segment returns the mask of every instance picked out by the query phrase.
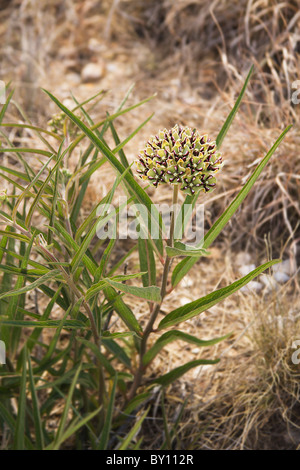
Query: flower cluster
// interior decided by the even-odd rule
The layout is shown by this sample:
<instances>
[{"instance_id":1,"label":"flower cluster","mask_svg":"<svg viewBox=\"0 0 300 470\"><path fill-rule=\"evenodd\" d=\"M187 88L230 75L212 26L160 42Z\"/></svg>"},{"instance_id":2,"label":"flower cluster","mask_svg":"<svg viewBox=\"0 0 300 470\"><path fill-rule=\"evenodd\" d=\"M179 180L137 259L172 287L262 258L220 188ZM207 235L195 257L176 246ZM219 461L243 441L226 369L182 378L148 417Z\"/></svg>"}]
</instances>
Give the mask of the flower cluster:
<instances>
[{"instance_id":1,"label":"flower cluster","mask_svg":"<svg viewBox=\"0 0 300 470\"><path fill-rule=\"evenodd\" d=\"M193 130L188 127L183 127L176 125L170 130L164 129L148 141L146 148L140 151L139 158L136 163L139 176L144 180L147 180L152 185L156 187L161 183L165 183L178 184L183 192L187 194L192 195L201 190L208 192L213 190L216 185L215 173L222 167L222 159L221 155L217 150L216 143L211 141L206 134L202 136L195 129Z\"/></svg>"},{"instance_id":2,"label":"flower cluster","mask_svg":"<svg viewBox=\"0 0 300 470\"><path fill-rule=\"evenodd\" d=\"M51 120L47 122L52 132L63 137L67 131L70 136L70 137L75 138L77 135L79 131L77 125L67 118L64 112L60 112L60 113L53 115ZM80 114L76 114L76 116L80 118Z\"/></svg>"}]
</instances>

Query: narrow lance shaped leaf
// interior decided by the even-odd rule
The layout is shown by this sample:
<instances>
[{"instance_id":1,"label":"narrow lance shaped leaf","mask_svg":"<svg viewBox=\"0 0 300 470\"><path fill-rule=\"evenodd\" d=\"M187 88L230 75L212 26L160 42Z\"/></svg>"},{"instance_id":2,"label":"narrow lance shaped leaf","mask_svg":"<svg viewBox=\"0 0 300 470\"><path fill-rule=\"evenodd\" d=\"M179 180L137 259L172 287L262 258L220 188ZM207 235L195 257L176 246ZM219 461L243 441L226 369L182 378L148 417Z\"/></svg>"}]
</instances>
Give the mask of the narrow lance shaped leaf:
<instances>
[{"instance_id":1,"label":"narrow lance shaped leaf","mask_svg":"<svg viewBox=\"0 0 300 470\"><path fill-rule=\"evenodd\" d=\"M208 256L210 253L206 250L202 248L197 248L193 246L189 246L177 241L174 243L174 247L171 247L167 246L166 248L166 252L169 257L173 257L182 256L186 257L188 256L195 257L199 258L199 256Z\"/></svg>"},{"instance_id":2,"label":"narrow lance shaped leaf","mask_svg":"<svg viewBox=\"0 0 300 470\"><path fill-rule=\"evenodd\" d=\"M236 281L230 285L215 291L197 300L178 308L163 318L158 327L159 330L166 328L190 319L218 303L241 288L264 271L273 265L280 262L282 260L272 260L260 266L242 278Z\"/></svg>"},{"instance_id":3,"label":"narrow lance shaped leaf","mask_svg":"<svg viewBox=\"0 0 300 470\"><path fill-rule=\"evenodd\" d=\"M201 340L196 337L183 332L178 330L173 330L163 334L149 350L145 354L143 358L143 364L146 365L150 363L154 358L161 350L165 346L171 342L178 340L184 341L188 343L194 344L200 347L206 347L214 345L228 338L231 334L231 333L221 337L215 338L211 340Z\"/></svg>"},{"instance_id":4,"label":"narrow lance shaped leaf","mask_svg":"<svg viewBox=\"0 0 300 470\"><path fill-rule=\"evenodd\" d=\"M163 386L166 386L172 383L186 373L191 369L197 367L201 365L212 365L217 363L221 360L217 359L213 360L199 359L200 360L195 360L187 363L182 366L179 367L174 369L168 373L164 375L153 380L153 383L157 383Z\"/></svg>"},{"instance_id":5,"label":"narrow lance shaped leaf","mask_svg":"<svg viewBox=\"0 0 300 470\"><path fill-rule=\"evenodd\" d=\"M100 362L110 375L113 376L117 373L116 372L114 368L111 364L109 360L101 353L99 348L93 343L92 342L80 337L77 337L77 341L78 341L87 347L90 348Z\"/></svg>"},{"instance_id":6,"label":"narrow lance shaped leaf","mask_svg":"<svg viewBox=\"0 0 300 470\"><path fill-rule=\"evenodd\" d=\"M60 325L60 322L55 320L47 320L43 321L43 320L38 321L30 320L6 320L0 318L0 325L23 328L53 328L57 329ZM78 320L66 320L62 328L69 329L73 329L88 328L88 326L82 322Z\"/></svg>"},{"instance_id":7,"label":"narrow lance shaped leaf","mask_svg":"<svg viewBox=\"0 0 300 470\"><path fill-rule=\"evenodd\" d=\"M30 356L28 353L28 361L29 381L31 393L34 423L35 429L35 437L38 450L42 450L44 446L44 436L43 432L42 421L40 413L40 407L37 396L36 389L31 362Z\"/></svg>"},{"instance_id":8,"label":"narrow lance shaped leaf","mask_svg":"<svg viewBox=\"0 0 300 470\"><path fill-rule=\"evenodd\" d=\"M218 135L216 141L218 147L219 149L230 127L239 108L247 87L251 77L254 70L254 66L252 65L245 81L242 89L230 113L227 118Z\"/></svg>"},{"instance_id":9,"label":"narrow lance shaped leaf","mask_svg":"<svg viewBox=\"0 0 300 470\"><path fill-rule=\"evenodd\" d=\"M111 279L107 279L107 282L113 287L121 291L146 300L153 302L157 302L157 303L161 302L160 288L156 286L142 287L131 286L113 281Z\"/></svg>"},{"instance_id":10,"label":"narrow lance shaped leaf","mask_svg":"<svg viewBox=\"0 0 300 470\"><path fill-rule=\"evenodd\" d=\"M25 347L23 351L22 364L22 374L20 380L20 392L18 404L18 413L17 418L16 425L13 448L15 450L23 450L24 448L25 427L26 405L26 386L27 364L27 350Z\"/></svg>"},{"instance_id":11,"label":"narrow lance shaped leaf","mask_svg":"<svg viewBox=\"0 0 300 470\"><path fill-rule=\"evenodd\" d=\"M105 341L103 337L101 338L103 341L103 345L107 351L109 351L118 361L118 363L123 363L124 366L130 370L131 370L132 366L131 364L131 360L127 354L124 348L123 348L113 339L105 339Z\"/></svg>"},{"instance_id":12,"label":"narrow lance shaped leaf","mask_svg":"<svg viewBox=\"0 0 300 470\"><path fill-rule=\"evenodd\" d=\"M56 270L51 271L41 277L32 283L19 289L14 290L4 293L0 294L0 299L7 298L5 297L10 297L23 294L43 284L47 281L56 279L57 278L61 280L61 277L60 270L56 269Z\"/></svg>"},{"instance_id":13,"label":"narrow lance shaped leaf","mask_svg":"<svg viewBox=\"0 0 300 470\"><path fill-rule=\"evenodd\" d=\"M152 246L148 239L138 238L138 245L139 255L140 267L141 271L145 271L145 273L142 277L143 286L146 287L153 285L156 285L156 266L155 259L153 251Z\"/></svg>"},{"instance_id":14,"label":"narrow lance shaped leaf","mask_svg":"<svg viewBox=\"0 0 300 470\"><path fill-rule=\"evenodd\" d=\"M1 107L0 112L0 124L1 124L6 111L13 96L14 92L14 90L12 90L9 94L3 106Z\"/></svg>"},{"instance_id":15,"label":"narrow lance shaped leaf","mask_svg":"<svg viewBox=\"0 0 300 470\"><path fill-rule=\"evenodd\" d=\"M82 364L80 363L74 375L74 377L71 384L68 395L66 399L65 406L61 417L60 424L57 431L53 445L49 446L54 450L58 450L61 444L61 439L64 432L68 417L69 410L71 406L73 394L79 377L80 372L82 368Z\"/></svg>"},{"instance_id":16,"label":"narrow lance shaped leaf","mask_svg":"<svg viewBox=\"0 0 300 470\"><path fill-rule=\"evenodd\" d=\"M114 308L117 313L122 320L128 327L131 331L135 331L138 335L143 331L135 316L131 309L124 303L120 295L112 287L108 287L104 289L104 294L108 301L113 301Z\"/></svg>"},{"instance_id":17,"label":"narrow lance shaped leaf","mask_svg":"<svg viewBox=\"0 0 300 470\"><path fill-rule=\"evenodd\" d=\"M44 133L48 135L49 135L57 140L61 141L62 140L60 136L57 135L57 134L46 129L31 125L18 123L8 122L10 123L1 123L1 127L18 128L27 129L36 131L40 133Z\"/></svg>"},{"instance_id":18,"label":"narrow lance shaped leaf","mask_svg":"<svg viewBox=\"0 0 300 470\"><path fill-rule=\"evenodd\" d=\"M94 284L86 291L85 298L88 302L92 297L96 295L101 291L105 289L109 284L109 280L117 282L122 282L131 279L135 279L144 275L146 273L135 273L137 274L115 276L112 278L105 278L98 282Z\"/></svg>"},{"instance_id":19,"label":"narrow lance shaped leaf","mask_svg":"<svg viewBox=\"0 0 300 470\"><path fill-rule=\"evenodd\" d=\"M107 448L110 433L112 424L112 420L115 406L115 400L116 388L118 379L118 375L117 372L116 372L110 397L106 414L106 418L105 421L101 435L97 448L97 450L106 450Z\"/></svg>"},{"instance_id":20,"label":"narrow lance shaped leaf","mask_svg":"<svg viewBox=\"0 0 300 470\"><path fill-rule=\"evenodd\" d=\"M149 407L137 421L124 439L121 444L118 448L119 451L127 450L129 445L133 442L132 441L137 433L141 427L141 426L149 411Z\"/></svg>"}]
</instances>

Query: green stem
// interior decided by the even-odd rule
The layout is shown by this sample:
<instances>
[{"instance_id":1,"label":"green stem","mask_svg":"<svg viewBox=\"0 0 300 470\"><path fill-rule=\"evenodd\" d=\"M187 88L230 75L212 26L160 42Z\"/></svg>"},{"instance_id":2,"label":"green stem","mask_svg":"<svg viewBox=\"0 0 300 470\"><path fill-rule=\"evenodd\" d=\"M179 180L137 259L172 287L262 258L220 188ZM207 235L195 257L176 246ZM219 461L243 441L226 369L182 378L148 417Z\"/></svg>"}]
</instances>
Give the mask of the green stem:
<instances>
[{"instance_id":1,"label":"green stem","mask_svg":"<svg viewBox=\"0 0 300 470\"><path fill-rule=\"evenodd\" d=\"M133 383L127 397L127 400L130 401L135 395L137 389L140 386L144 371L143 358L147 348L147 343L149 336L153 330L153 326L161 308L162 303L166 294L168 276L171 264L172 259L166 256L163 273L162 279L161 290L161 302L154 305L149 321L144 330L140 350L140 359L139 366L136 372ZM174 247L174 238L175 216L176 205L178 201L178 194L179 186L174 184L173 189L173 196L171 217L169 238L167 242L167 246Z\"/></svg>"}]
</instances>

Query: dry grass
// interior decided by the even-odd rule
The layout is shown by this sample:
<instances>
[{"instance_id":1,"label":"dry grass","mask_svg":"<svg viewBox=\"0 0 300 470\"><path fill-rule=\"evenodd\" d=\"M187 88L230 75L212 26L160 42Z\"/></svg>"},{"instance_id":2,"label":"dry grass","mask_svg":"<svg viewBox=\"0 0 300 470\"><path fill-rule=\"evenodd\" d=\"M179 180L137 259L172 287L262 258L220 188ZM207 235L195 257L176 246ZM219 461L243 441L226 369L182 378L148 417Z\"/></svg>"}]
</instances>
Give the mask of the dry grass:
<instances>
[{"instance_id":1,"label":"dry grass","mask_svg":"<svg viewBox=\"0 0 300 470\"><path fill-rule=\"evenodd\" d=\"M199 128L215 137L240 89L251 64L255 63L256 71L241 109L223 146L225 166L220 176L219 188L205 204L208 228L234 197L258 162L275 141L286 124L295 124L240 210L217 241L210 260L196 266L187 279L166 302L166 311L240 277L235 255L240 251L250 254L253 263L259 264L266 255L266 235L274 257L281 256L299 266L299 252L300 174L298 122L300 108L291 104L292 83L299 78L299 1L244 0L229 2L223 1L170 0L101 2L95 1L37 2L35 9L29 1L0 2L1 77L12 78L17 89L17 97L34 123L45 123L55 111L38 89L42 85L64 100L70 99L70 88L78 99L84 99L100 89L111 90L94 114L105 116L105 110L113 111L133 81L137 83L132 100L136 101L157 91L158 97L147 104L144 113L156 115L126 149L131 162L150 134L179 122ZM277 292L241 293L184 326L186 331L206 339L234 331L234 337L225 345L220 344L214 352L222 355L221 366L191 372L166 393L166 408L171 423L186 397L191 398L180 424L179 445L190 448L229 449L296 448L299 444L299 366L291 365L292 341L300 337L298 286L297 274ZM152 366L151 374L164 371L182 363L182 354L188 360L204 357L202 352L179 344L168 347ZM145 446L156 448L161 442L160 402L156 400L147 426L151 432ZM103 74L96 83L83 83L80 75L85 63L103 63ZM121 137L129 134L142 120L138 109L130 119L118 119ZM88 191L83 210L88 210L92 200L99 197L99 183L95 180ZM101 181L101 193L111 186L113 172L106 167L106 179ZM12 142L29 142L33 136L11 132ZM129 272L136 269L137 257L134 253L129 261ZM159 194L163 201L170 197L165 187ZM141 317L145 313L136 305L132 307ZM3 164L16 164L11 158Z\"/></svg>"},{"instance_id":2,"label":"dry grass","mask_svg":"<svg viewBox=\"0 0 300 470\"><path fill-rule=\"evenodd\" d=\"M244 315L239 321L245 327L238 339L230 347L236 350L231 354L226 350L221 354L224 358L221 366L213 371L209 385L201 394L194 396L194 406L189 410L190 414L186 418L187 423L182 434L191 435L189 443L192 448L219 449L295 449L299 446L300 436L299 405L299 385L300 367L291 362L293 337L295 339L295 331L299 331L299 298L294 298L296 308L291 308L290 297L285 293L277 294L265 298L247 299L247 303L241 299L240 304L244 309Z\"/></svg>"}]
</instances>

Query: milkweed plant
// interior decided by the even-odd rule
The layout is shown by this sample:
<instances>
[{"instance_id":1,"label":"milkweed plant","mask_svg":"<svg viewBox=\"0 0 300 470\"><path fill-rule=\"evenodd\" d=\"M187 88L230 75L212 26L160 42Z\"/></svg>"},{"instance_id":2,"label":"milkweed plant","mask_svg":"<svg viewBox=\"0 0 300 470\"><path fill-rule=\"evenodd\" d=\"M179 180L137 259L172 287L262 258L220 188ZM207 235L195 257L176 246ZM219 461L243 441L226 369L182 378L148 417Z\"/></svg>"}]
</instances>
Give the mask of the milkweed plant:
<instances>
[{"instance_id":1,"label":"milkweed plant","mask_svg":"<svg viewBox=\"0 0 300 470\"><path fill-rule=\"evenodd\" d=\"M279 260L268 261L236 281L161 315L164 301L203 256L209 256L208 249L240 206L289 129L285 129L259 164L230 205L196 244L188 244L177 233L184 233L187 221L183 214L185 207L195 209L200 193L207 199L218 184L219 171L231 155L221 155L221 146L239 107L252 73L251 69L235 104L215 140L192 127L175 124L170 130L162 129L149 139L142 150L136 153L135 166L129 164L124 147L149 120L150 116L124 140L120 139L115 126L115 119L148 102L150 98L126 108L128 93L115 113L96 123L92 119L89 105L102 100L104 91L80 104L73 96L74 107L69 109L50 93L44 90L61 111L46 129L31 125L19 105L20 120L11 123L6 119L7 109L13 107L13 90L0 110L1 138L1 153L11 155L16 165L0 165L1 180L7 184L1 188L0 215L1 228L0 255L0 338L6 348L6 363L0 366L0 431L5 437L7 447L14 449L59 449L70 441L75 448L110 449L138 449L143 443L134 439L143 422L151 412L151 400L158 387L165 389L189 370L200 365L218 363L218 358L191 360L165 373L158 371L149 378L149 366L167 344L179 340L207 348L229 337L230 331L223 337L205 339L184 333L183 323L205 311L235 292ZM141 205L148 218L139 220L140 234L123 256L118 255L118 237L111 237L105 227L118 223L125 207ZM105 174L104 165L111 165L117 174L111 189L100 199L92 202L91 211L86 215L81 208L92 176ZM172 205L168 230L147 189L155 187L153 199L164 185L169 192ZM21 147L10 140L10 129L34 135L39 145ZM125 272L126 261L136 250L139 261L139 272ZM112 206L117 188L121 188L127 200L113 212L106 209ZM139 317L132 306L135 297L144 302L150 314ZM57 425L51 428L49 421L57 402L64 403ZM107 145L107 133L114 139L114 147ZM76 164L71 171L69 165L71 158ZM182 205L178 204L179 191L183 197ZM172 445L164 440L162 448ZM158 235L151 237L154 226Z\"/></svg>"}]
</instances>

